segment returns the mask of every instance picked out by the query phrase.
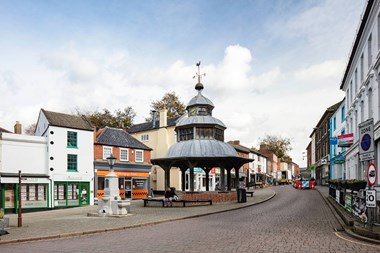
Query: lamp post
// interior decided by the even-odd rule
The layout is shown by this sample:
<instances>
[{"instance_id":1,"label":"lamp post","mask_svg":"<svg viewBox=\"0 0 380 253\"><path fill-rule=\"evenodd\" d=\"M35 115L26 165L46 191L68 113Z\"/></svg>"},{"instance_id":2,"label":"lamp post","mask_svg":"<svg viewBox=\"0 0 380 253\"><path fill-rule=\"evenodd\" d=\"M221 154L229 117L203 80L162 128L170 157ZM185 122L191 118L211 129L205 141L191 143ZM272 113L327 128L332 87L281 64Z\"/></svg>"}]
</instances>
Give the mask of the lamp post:
<instances>
[{"instance_id":1,"label":"lamp post","mask_svg":"<svg viewBox=\"0 0 380 253\"><path fill-rule=\"evenodd\" d=\"M113 167L115 163L116 159L116 157L115 157L111 154L110 156L106 158L108 161L108 163L110 167L110 172L113 172Z\"/></svg>"}]
</instances>

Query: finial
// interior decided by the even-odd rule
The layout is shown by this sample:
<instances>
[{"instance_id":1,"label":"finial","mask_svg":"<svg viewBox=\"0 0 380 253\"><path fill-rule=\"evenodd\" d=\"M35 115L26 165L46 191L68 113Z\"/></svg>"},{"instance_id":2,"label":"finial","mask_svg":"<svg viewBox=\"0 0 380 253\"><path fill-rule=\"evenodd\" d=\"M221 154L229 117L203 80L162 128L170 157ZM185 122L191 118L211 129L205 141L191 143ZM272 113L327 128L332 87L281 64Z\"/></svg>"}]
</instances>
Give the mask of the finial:
<instances>
[{"instance_id":1,"label":"finial","mask_svg":"<svg viewBox=\"0 0 380 253\"><path fill-rule=\"evenodd\" d=\"M198 82L196 86L195 89L199 90L198 91L202 89L203 89L203 85L201 83L201 78L202 76L206 76L206 74L205 73L201 74L200 72L200 68L201 62L200 60L197 64L196 62L196 66L198 67L198 71L195 76L192 77L195 78L197 77L198 78ZM197 86L200 86L198 84L201 84L202 88L201 89L197 89L200 87L197 88Z\"/></svg>"}]
</instances>

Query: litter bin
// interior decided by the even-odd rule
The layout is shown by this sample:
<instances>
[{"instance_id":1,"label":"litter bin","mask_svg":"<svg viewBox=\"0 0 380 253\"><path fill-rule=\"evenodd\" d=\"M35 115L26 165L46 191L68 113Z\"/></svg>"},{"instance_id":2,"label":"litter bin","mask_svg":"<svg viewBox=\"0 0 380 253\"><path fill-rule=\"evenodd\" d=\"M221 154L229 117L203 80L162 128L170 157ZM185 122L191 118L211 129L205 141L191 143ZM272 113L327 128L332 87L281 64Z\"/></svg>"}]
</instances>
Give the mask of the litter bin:
<instances>
[{"instance_id":1,"label":"litter bin","mask_svg":"<svg viewBox=\"0 0 380 253\"><path fill-rule=\"evenodd\" d=\"M238 203L243 203L247 202L246 193L246 189L237 189L237 195Z\"/></svg>"}]
</instances>

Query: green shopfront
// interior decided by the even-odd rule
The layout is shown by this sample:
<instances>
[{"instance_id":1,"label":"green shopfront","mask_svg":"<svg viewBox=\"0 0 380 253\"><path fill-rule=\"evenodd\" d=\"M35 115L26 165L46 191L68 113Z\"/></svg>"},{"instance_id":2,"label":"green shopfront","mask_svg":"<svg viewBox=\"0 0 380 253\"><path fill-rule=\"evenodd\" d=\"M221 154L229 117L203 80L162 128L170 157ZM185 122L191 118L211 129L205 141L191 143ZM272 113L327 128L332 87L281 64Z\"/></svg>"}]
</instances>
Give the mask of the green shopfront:
<instances>
[{"instance_id":1,"label":"green shopfront","mask_svg":"<svg viewBox=\"0 0 380 253\"><path fill-rule=\"evenodd\" d=\"M20 188L18 176L13 175L7 176L2 175L1 179L0 192L0 208L4 209L6 213L17 213L19 204L19 191L20 189L21 201L21 206L24 212L33 209L49 209L49 198L50 200L49 190L50 180L46 177L42 177L24 176L23 175Z\"/></svg>"},{"instance_id":2,"label":"green shopfront","mask_svg":"<svg viewBox=\"0 0 380 253\"><path fill-rule=\"evenodd\" d=\"M54 195L54 207L57 208L62 207L89 205L90 187L89 189L90 182L54 182L54 189L53 193Z\"/></svg>"}]
</instances>

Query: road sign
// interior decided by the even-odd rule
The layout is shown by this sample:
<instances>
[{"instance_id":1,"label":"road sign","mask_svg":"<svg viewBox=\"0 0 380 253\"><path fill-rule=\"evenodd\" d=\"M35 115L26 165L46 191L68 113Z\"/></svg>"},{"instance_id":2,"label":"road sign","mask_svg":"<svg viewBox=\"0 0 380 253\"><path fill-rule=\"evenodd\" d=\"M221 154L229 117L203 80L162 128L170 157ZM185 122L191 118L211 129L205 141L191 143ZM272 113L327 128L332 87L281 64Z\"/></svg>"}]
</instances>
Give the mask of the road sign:
<instances>
[{"instance_id":1,"label":"road sign","mask_svg":"<svg viewBox=\"0 0 380 253\"><path fill-rule=\"evenodd\" d=\"M376 207L376 190L367 190L366 193L366 207Z\"/></svg>"},{"instance_id":2,"label":"road sign","mask_svg":"<svg viewBox=\"0 0 380 253\"><path fill-rule=\"evenodd\" d=\"M359 148L359 153L360 161L363 161L374 160L375 156L374 151L374 131L373 118L370 119L365 121L360 124L359 125L359 135L360 133L359 139L360 143Z\"/></svg>"},{"instance_id":3,"label":"road sign","mask_svg":"<svg viewBox=\"0 0 380 253\"><path fill-rule=\"evenodd\" d=\"M376 182L376 176L377 178L376 174L377 176L376 166L372 163L371 163L368 168L367 175L368 180L368 184L371 186L374 186Z\"/></svg>"}]
</instances>

